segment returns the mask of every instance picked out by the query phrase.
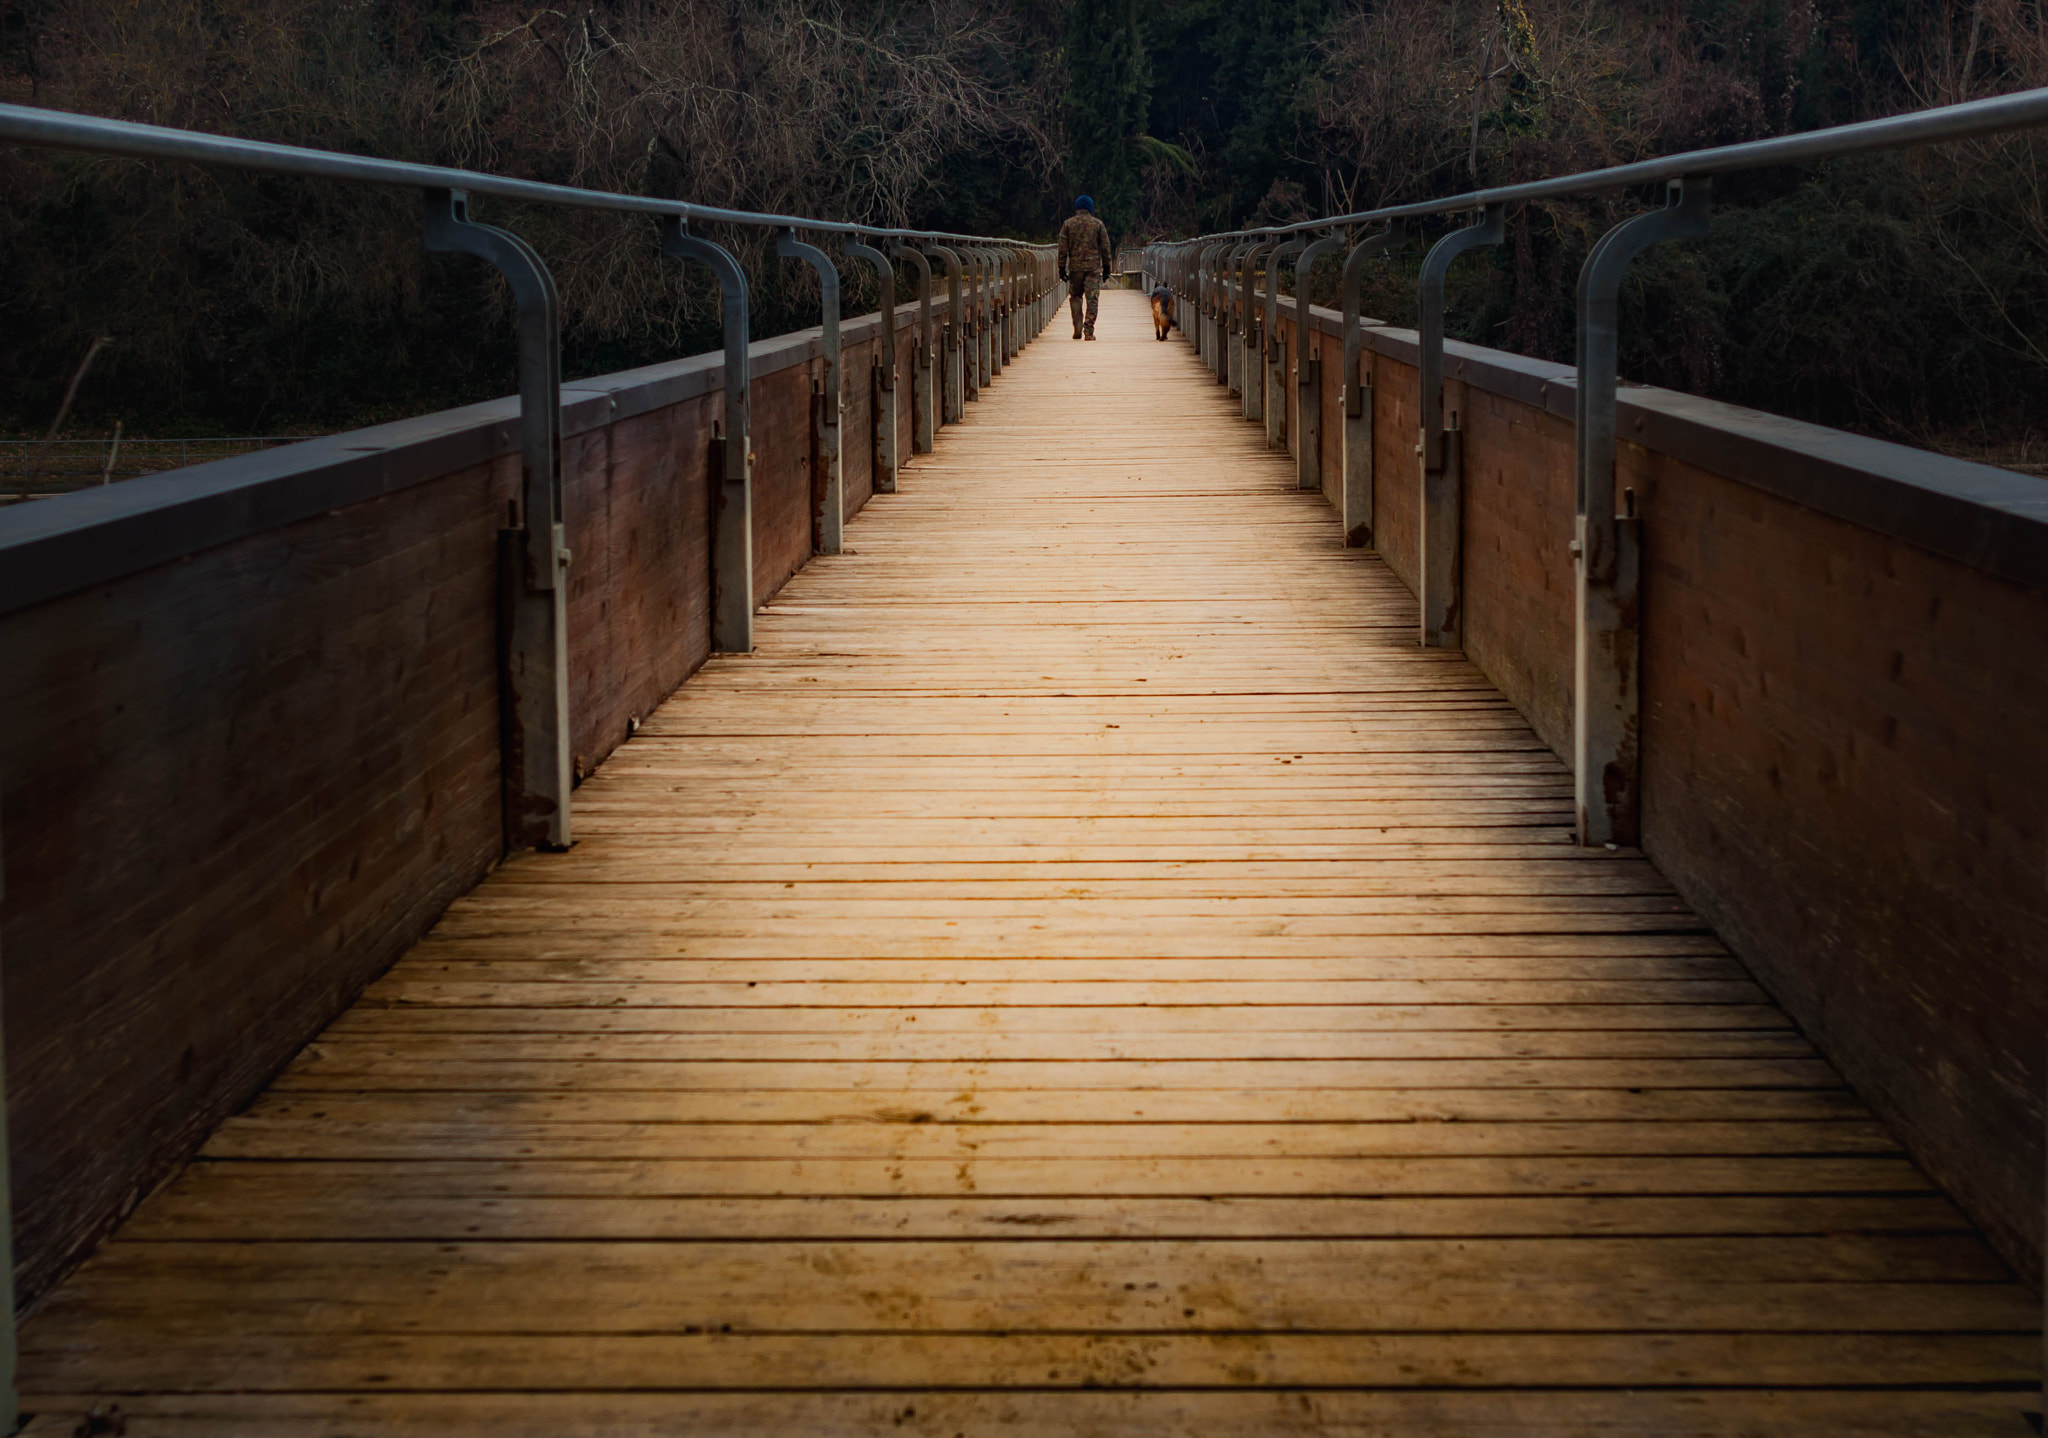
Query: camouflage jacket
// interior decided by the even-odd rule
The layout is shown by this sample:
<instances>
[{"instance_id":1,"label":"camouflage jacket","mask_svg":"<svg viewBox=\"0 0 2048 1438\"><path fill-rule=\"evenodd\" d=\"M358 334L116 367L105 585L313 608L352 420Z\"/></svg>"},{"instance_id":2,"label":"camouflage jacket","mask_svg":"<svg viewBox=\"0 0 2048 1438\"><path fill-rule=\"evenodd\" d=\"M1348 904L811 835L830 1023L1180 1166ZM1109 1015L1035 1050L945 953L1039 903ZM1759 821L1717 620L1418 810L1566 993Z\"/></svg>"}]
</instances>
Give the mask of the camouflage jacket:
<instances>
[{"instance_id":1,"label":"camouflage jacket","mask_svg":"<svg viewBox=\"0 0 2048 1438\"><path fill-rule=\"evenodd\" d=\"M1064 222L1058 237L1058 265L1072 275L1089 275L1106 276L1114 266L1106 225L1091 212L1080 211Z\"/></svg>"}]
</instances>

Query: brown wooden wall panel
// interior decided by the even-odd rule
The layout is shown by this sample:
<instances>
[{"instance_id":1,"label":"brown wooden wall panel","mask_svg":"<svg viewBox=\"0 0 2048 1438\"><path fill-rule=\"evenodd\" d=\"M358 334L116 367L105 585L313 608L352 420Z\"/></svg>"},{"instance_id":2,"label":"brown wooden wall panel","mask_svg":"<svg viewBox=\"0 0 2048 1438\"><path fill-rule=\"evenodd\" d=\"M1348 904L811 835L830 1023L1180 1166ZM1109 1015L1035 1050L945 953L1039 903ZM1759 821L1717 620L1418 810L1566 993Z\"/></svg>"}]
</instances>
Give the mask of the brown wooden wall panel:
<instances>
[{"instance_id":1,"label":"brown wooden wall panel","mask_svg":"<svg viewBox=\"0 0 2048 1438\"><path fill-rule=\"evenodd\" d=\"M588 772L628 735L631 722L645 715L709 655L709 520L711 497L709 466L714 416L722 412L722 399L711 395L632 416L565 442L565 510L571 550L570 642L574 753L579 774Z\"/></svg>"},{"instance_id":2,"label":"brown wooden wall panel","mask_svg":"<svg viewBox=\"0 0 2048 1438\"><path fill-rule=\"evenodd\" d=\"M754 598L757 605L766 602L812 554L812 526L814 516L812 450L812 384L822 372L822 364L815 361L754 379L750 393L750 420L756 434L753 491ZM801 443L765 444L768 435L801 436Z\"/></svg>"},{"instance_id":3,"label":"brown wooden wall panel","mask_svg":"<svg viewBox=\"0 0 2048 1438\"><path fill-rule=\"evenodd\" d=\"M1933 1173L2031 1274L2041 1238L2048 941L2048 752L2039 741L2048 712L2048 597L1708 471L1628 446L1623 481L1635 480L1645 518L1644 845Z\"/></svg>"},{"instance_id":4,"label":"brown wooden wall panel","mask_svg":"<svg viewBox=\"0 0 2048 1438\"><path fill-rule=\"evenodd\" d=\"M299 504L303 519L192 542L188 552L0 614L0 660L12 682L0 720L0 824L4 824L7 1084L16 1188L17 1292L27 1299L47 1287L501 857L497 635L497 542L517 480L515 407L508 402L374 429L102 492L47 501L0 521L1 545L28 520L127 504L151 526L217 474L255 510L294 485L325 496L337 482L366 488L372 498ZM724 403L714 356L569 385L563 448L573 754L587 773L709 655L711 443ZM755 346L756 597L764 602L811 554L810 382L816 341L800 334ZM853 416L854 495L866 496L868 422L864 398ZM864 395L873 322L850 321ZM450 446L493 459L435 469Z\"/></svg>"},{"instance_id":5,"label":"brown wooden wall panel","mask_svg":"<svg viewBox=\"0 0 2048 1438\"><path fill-rule=\"evenodd\" d=\"M876 341L844 344L842 355L844 410L842 417L842 485L844 514L848 519L858 512L873 494L874 450L873 432L874 416L873 371L880 343Z\"/></svg>"},{"instance_id":6,"label":"brown wooden wall panel","mask_svg":"<svg viewBox=\"0 0 2048 1438\"><path fill-rule=\"evenodd\" d=\"M183 1158L498 858L501 844L495 610L497 536L517 466L502 460L19 612L0 625L0 660L13 680L0 731L6 766L6 1045L21 1292L33 1294Z\"/></svg>"},{"instance_id":7,"label":"brown wooden wall panel","mask_svg":"<svg viewBox=\"0 0 2048 1438\"><path fill-rule=\"evenodd\" d=\"M1418 373L1414 366L1377 351L1371 357L1374 391L1374 549L1412 592L1419 588L1419 462L1414 451L1420 427Z\"/></svg>"},{"instance_id":8,"label":"brown wooden wall panel","mask_svg":"<svg viewBox=\"0 0 2048 1438\"><path fill-rule=\"evenodd\" d=\"M1464 464L1464 648L1556 752L1569 758L1574 736L1572 684L1575 641L1575 574L1569 548L1575 528L1574 439L1570 422L1470 384L1463 386Z\"/></svg>"},{"instance_id":9,"label":"brown wooden wall panel","mask_svg":"<svg viewBox=\"0 0 2048 1438\"><path fill-rule=\"evenodd\" d=\"M1624 443L1619 469L1644 515L1644 848L2024 1274L2039 1273L2043 1237L2048 1008L2048 749L2048 594L1935 547L1951 496L1998 489L2000 477L1943 458L1858 440L1878 468L1848 473L1832 432L1630 387L1624 433L1644 436L1653 417L1684 416L1672 433L1715 454L1714 466L1665 444ZM1568 762L1572 739L1574 438L1569 369L1452 344L1444 400L1464 424L1465 650ZM1368 355L1374 389L1376 550L1411 589L1415 588L1417 383L1413 332L1371 328ZM1862 503L1903 476L1932 520L1889 532L1830 513L1823 503ZM1341 422L1339 391L1323 386L1325 441ZM1312 320L1334 351L1340 318L1322 310ZM2000 551L1967 522L1950 530L1988 554ZM1782 492L1804 485L1812 504Z\"/></svg>"}]
</instances>

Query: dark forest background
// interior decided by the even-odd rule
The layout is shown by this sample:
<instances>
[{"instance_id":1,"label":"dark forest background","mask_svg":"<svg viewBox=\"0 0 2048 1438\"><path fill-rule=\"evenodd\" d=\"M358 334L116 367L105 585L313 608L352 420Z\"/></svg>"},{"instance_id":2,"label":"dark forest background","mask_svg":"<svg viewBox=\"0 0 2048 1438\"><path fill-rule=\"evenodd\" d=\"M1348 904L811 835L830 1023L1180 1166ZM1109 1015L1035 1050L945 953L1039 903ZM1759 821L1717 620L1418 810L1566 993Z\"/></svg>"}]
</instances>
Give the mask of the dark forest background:
<instances>
[{"instance_id":1,"label":"dark forest background","mask_svg":"<svg viewBox=\"0 0 2048 1438\"><path fill-rule=\"evenodd\" d=\"M873 0L585 0L549 8L481 0L0 0L0 99L158 123L724 205L1045 239L1084 190L1123 243L1352 210L2048 84L2048 0ZM510 300L481 263L420 252L416 194L147 163L0 149L0 426L41 434L82 357L105 337L65 432L280 433L339 427L512 391ZM1628 377L2032 468L2048 457L2048 146L2027 136L1721 179L1712 237L1658 249L1637 266L1623 318ZM603 372L715 346L716 307L702 271L659 259L647 220L478 202L480 217L518 229L545 253L564 293L568 374ZM1648 194L1524 206L1510 213L1509 243L1459 264L1450 300L1453 332L1480 343L1568 361L1575 274L1591 241ZM803 267L776 263L758 233L731 231L755 278L757 336L815 323L816 288ZM1409 323L1420 243L1370 276L1367 312ZM864 266L848 266L848 313L875 305ZM1334 268L1308 281L1327 303Z\"/></svg>"}]
</instances>

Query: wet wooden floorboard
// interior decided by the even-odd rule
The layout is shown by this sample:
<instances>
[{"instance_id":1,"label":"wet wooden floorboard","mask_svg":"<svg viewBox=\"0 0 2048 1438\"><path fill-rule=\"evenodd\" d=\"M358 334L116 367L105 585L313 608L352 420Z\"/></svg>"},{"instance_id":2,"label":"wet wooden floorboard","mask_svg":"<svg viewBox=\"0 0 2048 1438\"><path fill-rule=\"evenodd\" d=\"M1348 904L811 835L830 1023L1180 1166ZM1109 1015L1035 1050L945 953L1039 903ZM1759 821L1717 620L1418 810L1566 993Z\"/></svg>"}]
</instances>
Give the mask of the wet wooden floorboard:
<instances>
[{"instance_id":1,"label":"wet wooden floorboard","mask_svg":"<svg viewBox=\"0 0 2048 1438\"><path fill-rule=\"evenodd\" d=\"M40 1434L70 1434L93 1404L119 1403L143 1435L1222 1433L2022 1434L2038 1363L2038 1307L1649 863L1570 846L1568 774L1472 665L1416 647L1412 597L1265 448L1182 342L1154 344L1138 296L1110 292L1098 344L1072 344L1060 319L848 532L849 554L813 562L763 613L755 656L713 660L579 791L575 851L515 858L481 886L35 1315L24 1333L24 1383Z\"/></svg>"}]
</instances>

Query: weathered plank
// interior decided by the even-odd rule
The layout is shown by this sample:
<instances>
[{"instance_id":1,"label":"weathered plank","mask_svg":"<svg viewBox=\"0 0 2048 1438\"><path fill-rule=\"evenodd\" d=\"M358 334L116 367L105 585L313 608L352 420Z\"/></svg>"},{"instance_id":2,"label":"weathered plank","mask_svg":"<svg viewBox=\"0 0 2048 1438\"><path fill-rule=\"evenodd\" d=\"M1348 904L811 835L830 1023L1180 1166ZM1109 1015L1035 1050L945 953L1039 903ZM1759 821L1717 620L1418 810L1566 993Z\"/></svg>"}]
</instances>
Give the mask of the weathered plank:
<instances>
[{"instance_id":1,"label":"weathered plank","mask_svg":"<svg viewBox=\"0 0 2048 1438\"><path fill-rule=\"evenodd\" d=\"M2038 1305L1644 858L1568 846L1569 776L1470 664L1414 648L1412 601L1377 557L1353 549L1178 345L1155 345L1137 297L1107 294L1101 342L1041 341L847 530L848 553L807 566L760 615L758 654L713 659L579 790L579 848L505 864L242 1114L26 1327L23 1371L53 1433L114 1398L156 1434L799 1432L2017 1434L2038 1368Z\"/></svg>"}]
</instances>

